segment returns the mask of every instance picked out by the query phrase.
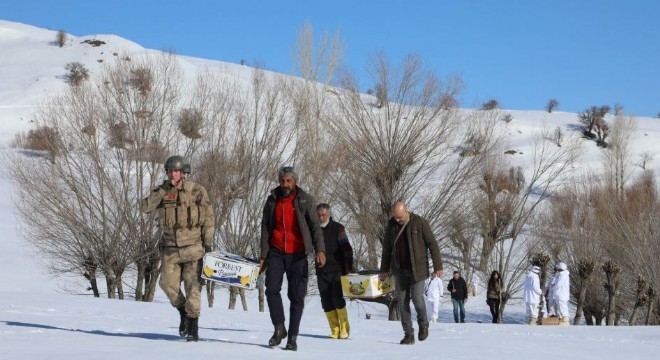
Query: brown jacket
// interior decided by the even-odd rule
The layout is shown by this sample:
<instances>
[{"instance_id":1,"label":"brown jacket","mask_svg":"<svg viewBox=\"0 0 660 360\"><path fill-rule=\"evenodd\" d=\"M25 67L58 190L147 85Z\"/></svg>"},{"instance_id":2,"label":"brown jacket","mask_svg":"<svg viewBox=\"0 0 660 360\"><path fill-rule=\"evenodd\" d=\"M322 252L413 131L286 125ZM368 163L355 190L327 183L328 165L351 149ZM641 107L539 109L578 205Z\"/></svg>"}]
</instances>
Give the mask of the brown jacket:
<instances>
[{"instance_id":1,"label":"brown jacket","mask_svg":"<svg viewBox=\"0 0 660 360\"><path fill-rule=\"evenodd\" d=\"M499 300L500 298L501 287L501 283L499 279L496 281L491 280L488 282L487 291L487 298L490 299L495 299Z\"/></svg>"},{"instance_id":2,"label":"brown jacket","mask_svg":"<svg viewBox=\"0 0 660 360\"><path fill-rule=\"evenodd\" d=\"M442 260L437 241L427 221L423 218L411 212L409 221L404 230L409 240L408 244L411 257L413 280L416 282L425 280L429 276L428 265L428 254L430 253L433 265L435 271L443 269ZM383 249L380 272L391 272L396 276L399 269L397 262L396 264L397 255L394 253L396 249L395 243L397 224L394 219L390 219L387 225L383 242Z\"/></svg>"},{"instance_id":3,"label":"brown jacket","mask_svg":"<svg viewBox=\"0 0 660 360\"><path fill-rule=\"evenodd\" d=\"M215 228L215 218L213 208L205 188L198 183L185 179L183 187L179 190L170 185L169 181L165 181L162 185L153 190L149 196L143 199L140 204L141 210L148 214L156 209L159 226L163 233L161 241L162 246L182 247L199 244L209 247L213 244Z\"/></svg>"}]
</instances>

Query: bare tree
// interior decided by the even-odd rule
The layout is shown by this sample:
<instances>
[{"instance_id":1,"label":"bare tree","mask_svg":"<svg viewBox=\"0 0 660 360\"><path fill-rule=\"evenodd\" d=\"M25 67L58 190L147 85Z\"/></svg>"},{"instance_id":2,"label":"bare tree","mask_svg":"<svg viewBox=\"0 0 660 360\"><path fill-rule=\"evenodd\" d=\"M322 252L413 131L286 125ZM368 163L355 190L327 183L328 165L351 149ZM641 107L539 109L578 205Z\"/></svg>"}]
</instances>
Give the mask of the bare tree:
<instances>
[{"instance_id":1,"label":"bare tree","mask_svg":"<svg viewBox=\"0 0 660 360\"><path fill-rule=\"evenodd\" d=\"M657 299L657 294L654 289L653 287L649 287L647 291L648 304L648 308L646 321L646 325L651 325L652 323L651 322L652 316L654 309L656 312L656 324L658 323L657 320L658 316Z\"/></svg>"},{"instance_id":2,"label":"bare tree","mask_svg":"<svg viewBox=\"0 0 660 360\"><path fill-rule=\"evenodd\" d=\"M632 313L629 322L630 325L635 325L637 321L637 315L639 310L648 304L648 299L647 292L649 288L648 283L644 276L638 274L637 281L636 298Z\"/></svg>"},{"instance_id":3,"label":"bare tree","mask_svg":"<svg viewBox=\"0 0 660 360\"><path fill-rule=\"evenodd\" d=\"M370 73L374 82L385 87L389 96L386 104L379 108L359 92L356 79L349 74L345 74L335 99L337 110L327 118L327 125L337 149L333 155L338 159L338 169L329 174L333 177L336 203L347 213L360 231L352 232L354 246L366 249L357 261L369 269L378 269L381 241L386 222L389 218L391 205L395 200L402 199L414 203L413 199L428 180L434 177L442 166L453 160L452 136L458 133L460 116L456 110L445 110L444 96L454 90L445 86L454 86L456 82L443 84L423 67L418 56L408 56L400 68L392 70L383 55L379 54L373 58ZM397 314L390 311L390 318L396 318Z\"/></svg>"},{"instance_id":4,"label":"bare tree","mask_svg":"<svg viewBox=\"0 0 660 360\"><path fill-rule=\"evenodd\" d=\"M337 70L340 64L344 46L337 31L332 37L324 31L318 42L315 42L313 29L310 24L306 23L298 35L294 57L301 80L292 82L292 88L289 92L295 118L295 148L293 152L293 162L305 183L307 191L317 200L327 199L329 181L328 172L335 168L336 160L328 150L334 148L331 142L333 138L323 135L328 131L323 120L331 108L330 99L337 92L331 85L336 77Z\"/></svg>"},{"instance_id":5,"label":"bare tree","mask_svg":"<svg viewBox=\"0 0 660 360\"><path fill-rule=\"evenodd\" d=\"M606 140L610 133L610 128L609 124L605 121L604 117L599 117L601 118L597 118L593 128L595 130L597 138L596 140L596 144L601 147L606 148L608 144Z\"/></svg>"},{"instance_id":6,"label":"bare tree","mask_svg":"<svg viewBox=\"0 0 660 360\"><path fill-rule=\"evenodd\" d=\"M557 146L561 146L562 141L564 138L564 132L561 126L558 126L554 129L553 133L553 137L552 137L554 141Z\"/></svg>"},{"instance_id":7,"label":"bare tree","mask_svg":"<svg viewBox=\"0 0 660 360\"><path fill-rule=\"evenodd\" d=\"M556 99L552 98L550 99L549 99L546 105L545 109L548 113L552 113L555 110L559 103Z\"/></svg>"},{"instance_id":8,"label":"bare tree","mask_svg":"<svg viewBox=\"0 0 660 360\"><path fill-rule=\"evenodd\" d=\"M147 94L132 91L126 76L129 66L121 61L114 67L106 69L96 84L80 84L49 100L37 115L36 123L55 129L62 142L59 155L50 163L23 157L19 152L13 159L12 174L19 184L17 207L21 216L36 219L25 222L26 239L49 259L53 273L79 273L87 278L96 296L100 294L96 284L96 276L104 276L108 297L124 298L123 278L134 264L145 261L140 277L151 266L150 287L155 289L159 261L151 261L157 252L157 238L153 223L140 215L135 204L138 197L144 193L144 184L155 180L158 159L145 160L147 144L151 144L155 139L167 139L166 123L173 122L168 109L176 104L177 95L174 83L181 84L166 68L174 70L172 58L164 55L159 64L161 73L154 91ZM138 119L134 110L152 104L154 116L149 119ZM111 141L117 134L117 125L121 123L121 144ZM145 300L144 294L136 290L136 299Z\"/></svg>"},{"instance_id":9,"label":"bare tree","mask_svg":"<svg viewBox=\"0 0 660 360\"><path fill-rule=\"evenodd\" d=\"M491 99L483 104L482 105L480 109L486 111L499 109L500 105L499 101L495 99Z\"/></svg>"},{"instance_id":10,"label":"bare tree","mask_svg":"<svg viewBox=\"0 0 660 360\"><path fill-rule=\"evenodd\" d=\"M619 285L619 281L618 277L622 267L618 264L610 260L608 260L601 266L606 276L606 282L604 285L608 295L608 305L606 318L606 322L608 326L614 325L614 311L616 304L616 297L618 290Z\"/></svg>"},{"instance_id":11,"label":"bare tree","mask_svg":"<svg viewBox=\"0 0 660 360\"><path fill-rule=\"evenodd\" d=\"M638 274L649 280L649 287L658 288L658 280L653 276L659 276L657 263L657 258L660 254L660 246L657 241L657 237L660 232L658 209L660 208L657 185L651 173L645 173L634 181L627 187L622 195L613 197L599 202L599 215L602 219L601 225L603 244L608 256L625 270L626 280L621 282L621 303L632 304L636 301L636 291L634 278L628 278L628 274Z\"/></svg>"},{"instance_id":12,"label":"bare tree","mask_svg":"<svg viewBox=\"0 0 660 360\"><path fill-rule=\"evenodd\" d=\"M145 197L164 177L162 165L166 157L172 153L188 154L182 151L181 137L177 136L177 124L179 109L184 99L180 89L183 80L181 71L173 54L167 53L151 58L134 58L131 62L118 57L116 64L109 71L105 72L100 80L101 115L102 123L107 133L111 134L118 123L127 123L125 136L129 140L125 151L117 147L114 153L120 174L135 174L130 176L126 175L122 177L126 191L123 196L126 205L125 216L129 217L126 222L124 240L130 248L131 258L136 270L135 293L136 300L151 301L154 295L160 270L160 256L158 247L159 235L154 215L145 216L138 212L135 206L137 200Z\"/></svg>"},{"instance_id":13,"label":"bare tree","mask_svg":"<svg viewBox=\"0 0 660 360\"><path fill-rule=\"evenodd\" d=\"M489 265L500 272L503 285L501 313L503 313L508 299L521 290L522 279L529 263L525 255L535 248L537 240L529 236L534 220L542 206L558 188L558 184L564 177L569 176L569 171L579 155L580 144L576 138L567 139L566 146L559 148L547 141L547 134L541 134L534 139L532 162L524 174L521 169L511 168L505 171L500 167L490 167L491 171L486 166L481 186L482 192L481 213L482 224L480 228L483 240L479 269L485 273Z\"/></svg>"},{"instance_id":14,"label":"bare tree","mask_svg":"<svg viewBox=\"0 0 660 360\"><path fill-rule=\"evenodd\" d=\"M82 63L76 62L72 62L65 65L66 74L64 76L66 82L72 86L78 86L82 84L82 83L89 78L89 71Z\"/></svg>"},{"instance_id":15,"label":"bare tree","mask_svg":"<svg viewBox=\"0 0 660 360\"><path fill-rule=\"evenodd\" d=\"M472 111L462 114L464 126L459 129L459 133L463 133L459 156L455 156L444 163L441 172L442 176L431 178L425 190L425 196L419 198L419 204L422 215L429 220L444 253L451 255L446 258L446 264L462 269L464 276L470 278L478 268L474 262L478 262L479 244L479 217L472 206L467 205L475 202L474 194L478 191L477 186L483 167L499 150L500 138L496 130L499 116L498 112L487 112ZM451 256L455 251L457 256Z\"/></svg>"},{"instance_id":16,"label":"bare tree","mask_svg":"<svg viewBox=\"0 0 660 360\"><path fill-rule=\"evenodd\" d=\"M63 30L59 30L56 34L56 43L60 48L63 47L67 40L67 35L65 31Z\"/></svg>"},{"instance_id":17,"label":"bare tree","mask_svg":"<svg viewBox=\"0 0 660 360\"><path fill-rule=\"evenodd\" d=\"M614 115L617 116L623 116L624 114L624 110L623 112L624 107L620 103L616 103L614 106Z\"/></svg>"},{"instance_id":18,"label":"bare tree","mask_svg":"<svg viewBox=\"0 0 660 360\"><path fill-rule=\"evenodd\" d=\"M606 316L609 324L617 324L624 316L632 318L635 306L639 299L639 289L635 286L636 282L632 274L638 274L649 280L649 287L657 286L654 276L659 276L656 266L648 266L657 262L656 257L660 256L660 250L657 245L657 235L660 231L657 224L658 198L656 185L652 175L647 173L625 186L623 191L614 188L606 176L593 176L587 179L575 181L570 191L553 199L549 219L556 219L547 223L546 231L541 230L545 235L547 245L557 244L557 254L567 261L571 268L580 270L583 263L594 264L599 257L611 259L613 265L607 267L609 279L601 272L594 272L590 278L585 276L578 286L573 286L571 291L578 304L583 303L583 311L587 324L592 324L594 316L597 324ZM619 265L625 272L613 272ZM602 290L605 282L607 292ZM579 321L579 312L574 322ZM552 238L549 234L554 234L556 240Z\"/></svg>"},{"instance_id":19,"label":"bare tree","mask_svg":"<svg viewBox=\"0 0 660 360\"><path fill-rule=\"evenodd\" d=\"M639 155L639 160L635 165L639 166L642 170L646 170L647 164L653 160L653 155L648 152L643 153Z\"/></svg>"},{"instance_id":20,"label":"bare tree","mask_svg":"<svg viewBox=\"0 0 660 360\"><path fill-rule=\"evenodd\" d=\"M363 234L367 243L367 264L372 269L378 268L380 239L390 212L391 204L398 199L412 199L425 181L435 174L440 167L448 161L452 154L450 143L451 137L458 128L457 111L442 110L441 101L447 91L440 82L423 68L420 59L415 56L408 56L400 69L391 72L383 57L376 57L371 73L383 86L387 85L390 98L386 106L380 109L370 106L369 102L359 93L355 80L350 75L344 78L342 88L337 94L338 111L336 115L328 119L328 127L337 145L337 156L341 165L337 181L337 197L358 223L363 226Z\"/></svg>"},{"instance_id":21,"label":"bare tree","mask_svg":"<svg viewBox=\"0 0 660 360\"><path fill-rule=\"evenodd\" d=\"M631 137L637 126L637 121L634 117L617 116L610 130L610 139L607 150L604 152L606 171L606 175L611 183L610 186L616 189L621 193L623 191L625 183L631 172Z\"/></svg>"},{"instance_id":22,"label":"bare tree","mask_svg":"<svg viewBox=\"0 0 660 360\"><path fill-rule=\"evenodd\" d=\"M583 310L586 298L586 294L589 282L594 270L595 265L593 260L585 257L581 257L583 258L578 259L577 268L578 272L577 274L579 279L578 290L578 295L576 299L576 313L573 321L573 325L579 325Z\"/></svg>"},{"instance_id":23,"label":"bare tree","mask_svg":"<svg viewBox=\"0 0 660 360\"><path fill-rule=\"evenodd\" d=\"M578 114L579 121L583 124L584 128L584 135L592 138L596 136L592 132L598 121L603 121L605 116L610 110L609 106L605 105L600 107L593 106L579 113Z\"/></svg>"},{"instance_id":24,"label":"bare tree","mask_svg":"<svg viewBox=\"0 0 660 360\"><path fill-rule=\"evenodd\" d=\"M206 185L216 211L216 228L220 229L215 246L232 253L252 258L259 257L260 226L264 201L276 181L277 170L286 160L285 151L295 135L290 120L292 107L288 94L292 85L283 77L268 74L255 68L250 88L239 88L233 81L218 79L212 82L217 84L208 98L209 104L203 108L211 109L208 118L213 120L214 125L208 133L208 141L201 146L199 157L200 167L198 179ZM235 303L236 296L240 295L246 307L244 289L229 292L231 304ZM211 283L210 296L215 285Z\"/></svg>"}]
</instances>

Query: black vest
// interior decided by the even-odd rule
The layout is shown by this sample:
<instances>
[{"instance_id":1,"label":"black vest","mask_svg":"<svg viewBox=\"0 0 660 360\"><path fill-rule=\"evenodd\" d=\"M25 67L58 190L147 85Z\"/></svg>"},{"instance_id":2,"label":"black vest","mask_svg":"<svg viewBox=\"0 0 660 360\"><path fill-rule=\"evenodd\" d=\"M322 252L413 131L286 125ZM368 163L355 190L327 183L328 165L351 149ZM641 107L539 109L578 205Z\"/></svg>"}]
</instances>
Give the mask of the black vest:
<instances>
[{"instance_id":1,"label":"black vest","mask_svg":"<svg viewBox=\"0 0 660 360\"><path fill-rule=\"evenodd\" d=\"M331 219L325 228L322 228L326 254L326 265L322 268L317 268L317 273L341 273L344 262L344 255L338 244L339 233L341 226L338 222Z\"/></svg>"}]
</instances>

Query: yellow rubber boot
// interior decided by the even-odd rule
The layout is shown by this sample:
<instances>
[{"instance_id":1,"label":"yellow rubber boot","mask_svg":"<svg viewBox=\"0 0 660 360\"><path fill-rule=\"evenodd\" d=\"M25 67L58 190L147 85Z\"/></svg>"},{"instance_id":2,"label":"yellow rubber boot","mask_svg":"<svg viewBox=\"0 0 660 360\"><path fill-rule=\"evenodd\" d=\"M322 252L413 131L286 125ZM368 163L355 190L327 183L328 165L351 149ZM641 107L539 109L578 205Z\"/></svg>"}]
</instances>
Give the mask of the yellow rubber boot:
<instances>
[{"instance_id":1,"label":"yellow rubber boot","mask_svg":"<svg viewBox=\"0 0 660 360\"><path fill-rule=\"evenodd\" d=\"M333 310L325 313L331 330L331 334L329 336L330 338L337 339L339 338L340 330L340 325L337 310Z\"/></svg>"},{"instance_id":2,"label":"yellow rubber boot","mask_svg":"<svg viewBox=\"0 0 660 360\"><path fill-rule=\"evenodd\" d=\"M336 310L336 311L338 315L340 328L339 338L341 339L345 339L349 338L350 334L350 326L348 320L348 314L345 306L344 308Z\"/></svg>"}]
</instances>

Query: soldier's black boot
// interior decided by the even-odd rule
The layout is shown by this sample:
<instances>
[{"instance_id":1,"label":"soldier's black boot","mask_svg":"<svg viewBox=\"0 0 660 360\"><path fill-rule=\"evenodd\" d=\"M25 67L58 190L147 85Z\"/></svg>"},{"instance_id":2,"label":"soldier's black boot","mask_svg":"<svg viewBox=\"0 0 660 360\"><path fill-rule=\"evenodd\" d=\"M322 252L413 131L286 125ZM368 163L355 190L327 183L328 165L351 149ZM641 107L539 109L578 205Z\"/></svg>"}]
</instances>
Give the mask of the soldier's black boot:
<instances>
[{"instance_id":1,"label":"soldier's black boot","mask_svg":"<svg viewBox=\"0 0 660 360\"><path fill-rule=\"evenodd\" d=\"M269 342L269 346L274 347L272 346L276 346L280 344L283 338L287 336L287 332L285 327L283 323L275 325L274 335L270 338Z\"/></svg>"},{"instance_id":2,"label":"soldier's black boot","mask_svg":"<svg viewBox=\"0 0 660 360\"><path fill-rule=\"evenodd\" d=\"M187 341L193 341L197 342L199 338L198 335L198 318L188 318L187 337Z\"/></svg>"},{"instance_id":3,"label":"soldier's black boot","mask_svg":"<svg viewBox=\"0 0 660 360\"><path fill-rule=\"evenodd\" d=\"M285 350L297 351L297 342L296 344L297 336L295 335L289 335L288 338L286 346L285 345Z\"/></svg>"},{"instance_id":4,"label":"soldier's black boot","mask_svg":"<svg viewBox=\"0 0 660 360\"><path fill-rule=\"evenodd\" d=\"M185 309L185 307L180 307L176 309L179 311L180 315L180 319L179 332L180 336L185 337L186 337L187 333L186 334L187 326L187 319Z\"/></svg>"}]
</instances>

